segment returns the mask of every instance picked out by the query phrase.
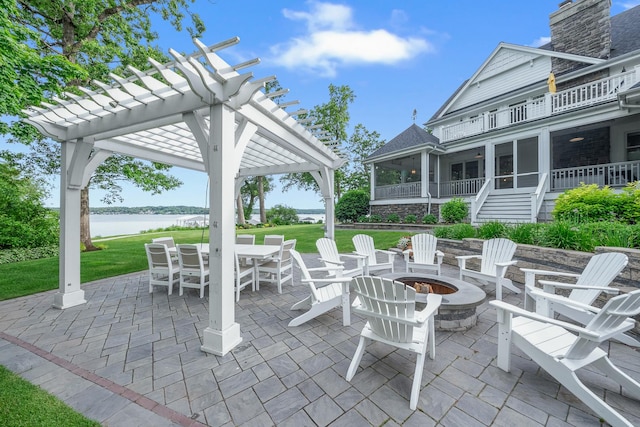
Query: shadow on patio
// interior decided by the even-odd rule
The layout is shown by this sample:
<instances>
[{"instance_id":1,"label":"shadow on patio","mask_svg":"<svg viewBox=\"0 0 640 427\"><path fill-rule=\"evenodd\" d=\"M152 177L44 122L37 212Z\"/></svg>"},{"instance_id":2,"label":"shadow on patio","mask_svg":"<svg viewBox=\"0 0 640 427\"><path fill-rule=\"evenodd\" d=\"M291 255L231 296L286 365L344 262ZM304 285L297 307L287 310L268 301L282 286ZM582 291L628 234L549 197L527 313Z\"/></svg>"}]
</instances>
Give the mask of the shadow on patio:
<instances>
[{"instance_id":1,"label":"shadow on patio","mask_svg":"<svg viewBox=\"0 0 640 427\"><path fill-rule=\"evenodd\" d=\"M344 379L364 321L352 313L352 326L343 328L341 309L336 309L299 327L287 328L287 323L298 314L288 309L309 293L299 282L299 272L296 268L293 286L288 282L279 296L275 286L262 284L259 292L244 290L236 307L236 316L244 341L224 358L202 352L200 335L208 323L208 301L189 288L181 298L176 292L169 297L165 288L158 287L149 295L146 271L82 285L89 303L61 311L51 307L54 291L0 302L0 363L54 394L88 416L110 426L153 425L292 425L350 425L537 426L601 426L598 417L514 347L511 374L496 368L496 312L486 302L479 307L478 325L465 332L436 332L436 360L426 359L418 410L409 410L409 396L416 356L378 344L368 346L359 369L351 383ZM640 426L640 406L637 401L620 396L617 385L593 370L580 375L584 382L635 424ZM613 362L639 381L640 377L640 353L632 348L616 343L607 344ZM505 301L522 306L522 296L506 291ZM305 262L312 266L318 265L316 254L305 254ZM442 274L457 278L457 269L446 265ZM405 270L401 258L396 256L396 272Z\"/></svg>"}]
</instances>

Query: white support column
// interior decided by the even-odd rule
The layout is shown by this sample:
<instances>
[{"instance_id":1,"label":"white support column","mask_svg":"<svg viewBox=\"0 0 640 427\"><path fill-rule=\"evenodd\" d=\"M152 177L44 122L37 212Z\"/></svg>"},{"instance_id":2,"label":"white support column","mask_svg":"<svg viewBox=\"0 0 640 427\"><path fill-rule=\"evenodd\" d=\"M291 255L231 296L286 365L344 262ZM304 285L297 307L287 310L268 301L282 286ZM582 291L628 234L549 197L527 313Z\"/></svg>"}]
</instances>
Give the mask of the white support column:
<instances>
[{"instance_id":1,"label":"white support column","mask_svg":"<svg viewBox=\"0 0 640 427\"><path fill-rule=\"evenodd\" d=\"M61 144L60 206L60 239L59 272L59 291L54 295L53 308L64 309L86 303L84 292L80 287L80 201L81 183L86 163L81 161L78 153L80 144L74 142L66 141ZM79 181L78 185L73 185L74 178Z\"/></svg>"},{"instance_id":2,"label":"white support column","mask_svg":"<svg viewBox=\"0 0 640 427\"><path fill-rule=\"evenodd\" d=\"M421 198L428 198L429 186L429 168L428 155L427 150L423 150L421 153Z\"/></svg>"},{"instance_id":3,"label":"white support column","mask_svg":"<svg viewBox=\"0 0 640 427\"><path fill-rule=\"evenodd\" d=\"M372 165L371 163L370 176L370 199L371 201L375 200L375 189L376 185L375 172L376 167L377 167L375 163L373 163Z\"/></svg>"},{"instance_id":4,"label":"white support column","mask_svg":"<svg viewBox=\"0 0 640 427\"><path fill-rule=\"evenodd\" d=\"M234 128L234 111L223 104L217 104L210 107L210 120L208 154L210 185L210 219L209 226L210 236L209 241L210 247L209 324L203 333L202 351L221 356L225 355L242 341L239 324L235 321L234 271L233 251L235 238L234 203L235 176L238 170L233 170L235 145Z\"/></svg>"},{"instance_id":5,"label":"white support column","mask_svg":"<svg viewBox=\"0 0 640 427\"><path fill-rule=\"evenodd\" d=\"M332 239L335 239L335 213L334 190L334 170L325 167L320 174L319 170L309 172L319 185L324 202L326 218L325 223L325 237Z\"/></svg>"},{"instance_id":6,"label":"white support column","mask_svg":"<svg viewBox=\"0 0 640 427\"><path fill-rule=\"evenodd\" d=\"M538 168L540 175L547 173L548 177L546 186L545 191L551 191L551 180L552 182L551 171L552 166L551 163L551 139L550 134L549 127L542 128L539 136L538 147Z\"/></svg>"}]
</instances>

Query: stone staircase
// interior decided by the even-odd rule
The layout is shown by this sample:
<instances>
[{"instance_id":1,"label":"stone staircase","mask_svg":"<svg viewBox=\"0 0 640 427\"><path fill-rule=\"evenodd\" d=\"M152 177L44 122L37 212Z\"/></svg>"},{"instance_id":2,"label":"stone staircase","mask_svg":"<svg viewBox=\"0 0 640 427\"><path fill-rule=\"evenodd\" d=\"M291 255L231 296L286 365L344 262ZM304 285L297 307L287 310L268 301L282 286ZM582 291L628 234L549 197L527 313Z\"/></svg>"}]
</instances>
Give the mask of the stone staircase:
<instances>
[{"instance_id":1,"label":"stone staircase","mask_svg":"<svg viewBox=\"0 0 640 427\"><path fill-rule=\"evenodd\" d=\"M508 194L500 193L491 193L487 198L477 215L477 223L482 223L496 221L507 223L527 223L531 222L531 193L512 193Z\"/></svg>"}]
</instances>

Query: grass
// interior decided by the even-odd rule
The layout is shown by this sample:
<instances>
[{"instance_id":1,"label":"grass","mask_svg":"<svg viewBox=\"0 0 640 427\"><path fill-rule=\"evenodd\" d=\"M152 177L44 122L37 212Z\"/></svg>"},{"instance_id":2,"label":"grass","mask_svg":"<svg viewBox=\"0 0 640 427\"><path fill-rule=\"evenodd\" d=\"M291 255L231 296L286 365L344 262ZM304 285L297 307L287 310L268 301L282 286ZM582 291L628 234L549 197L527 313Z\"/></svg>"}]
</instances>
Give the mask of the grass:
<instances>
[{"instance_id":1,"label":"grass","mask_svg":"<svg viewBox=\"0 0 640 427\"><path fill-rule=\"evenodd\" d=\"M100 426L100 423L91 420L76 412L61 401L40 388L23 379L0 365L0 425L20 427L57 426L73 427L78 426Z\"/></svg>"},{"instance_id":2,"label":"grass","mask_svg":"<svg viewBox=\"0 0 640 427\"><path fill-rule=\"evenodd\" d=\"M83 283L124 274L146 270L148 266L144 248L144 244L161 235L172 235L176 243L196 243L208 240L208 231L196 230L168 231L166 233L142 234L99 242L95 242L105 249L98 251L81 253L81 282ZM0 301L58 288L59 264L58 257L33 260L0 265ZM237 230L238 233L256 234L256 243L262 243L265 234L283 234L286 239L297 239L296 249L303 253L316 253L315 241L324 236L324 224L303 224L298 225ZM400 237L407 234L401 231L367 230L366 234L372 235L378 249L387 249L396 245ZM335 235L339 252L348 253L353 251L352 236L364 232L360 230L336 230Z\"/></svg>"}]
</instances>

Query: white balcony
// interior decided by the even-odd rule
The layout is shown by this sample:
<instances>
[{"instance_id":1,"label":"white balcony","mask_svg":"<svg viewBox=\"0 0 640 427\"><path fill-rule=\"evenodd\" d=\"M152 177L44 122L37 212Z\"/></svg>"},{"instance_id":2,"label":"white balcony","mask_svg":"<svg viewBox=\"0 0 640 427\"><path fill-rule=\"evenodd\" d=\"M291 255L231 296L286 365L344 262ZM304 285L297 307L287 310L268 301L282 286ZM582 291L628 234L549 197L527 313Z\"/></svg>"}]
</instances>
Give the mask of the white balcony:
<instances>
[{"instance_id":1,"label":"white balcony","mask_svg":"<svg viewBox=\"0 0 640 427\"><path fill-rule=\"evenodd\" d=\"M564 90L553 94L548 93L538 98L484 112L475 117L452 124L441 128L440 136L441 142L447 142L484 133L495 129L504 128L512 125L526 122L605 102L615 101L619 92L631 88L639 80L640 68L637 69Z\"/></svg>"}]
</instances>

